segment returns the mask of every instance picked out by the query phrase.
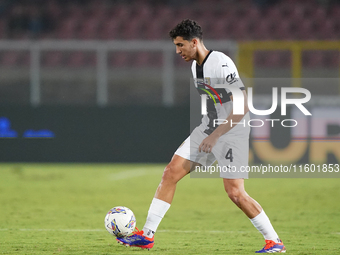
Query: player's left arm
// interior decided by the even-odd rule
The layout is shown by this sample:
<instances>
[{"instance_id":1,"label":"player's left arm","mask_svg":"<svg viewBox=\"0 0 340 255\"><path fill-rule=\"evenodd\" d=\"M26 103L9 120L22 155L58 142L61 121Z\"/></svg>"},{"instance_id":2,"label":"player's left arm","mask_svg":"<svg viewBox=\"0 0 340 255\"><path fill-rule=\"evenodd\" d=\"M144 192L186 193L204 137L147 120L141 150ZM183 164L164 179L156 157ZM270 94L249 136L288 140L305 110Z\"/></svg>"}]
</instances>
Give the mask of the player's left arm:
<instances>
[{"instance_id":1,"label":"player's left arm","mask_svg":"<svg viewBox=\"0 0 340 255\"><path fill-rule=\"evenodd\" d=\"M225 124L221 124L207 137L202 141L199 147L199 152L204 151L202 152L210 153L220 137L230 131L237 124L233 125L229 124L232 123L237 123L241 121L245 115L246 114L247 114L249 110L247 102L247 95L245 90L242 90L244 97L244 114L238 115L234 115L232 110L225 122ZM230 99L233 100L233 96L230 96Z\"/></svg>"}]
</instances>

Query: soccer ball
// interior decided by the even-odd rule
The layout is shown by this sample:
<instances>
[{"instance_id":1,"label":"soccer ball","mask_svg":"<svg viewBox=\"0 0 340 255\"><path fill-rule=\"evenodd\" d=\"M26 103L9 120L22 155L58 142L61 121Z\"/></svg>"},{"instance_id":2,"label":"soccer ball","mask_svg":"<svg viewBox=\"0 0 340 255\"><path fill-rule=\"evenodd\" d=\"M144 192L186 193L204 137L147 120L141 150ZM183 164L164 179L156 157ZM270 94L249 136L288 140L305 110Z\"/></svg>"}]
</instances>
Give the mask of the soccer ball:
<instances>
[{"instance_id":1,"label":"soccer ball","mask_svg":"<svg viewBox=\"0 0 340 255\"><path fill-rule=\"evenodd\" d=\"M108 213L107 213L104 221L105 227L109 233L117 237L124 237L129 235L134 231L136 224L136 219L133 212L128 208L126 207L121 206L117 206L108 211Z\"/></svg>"}]
</instances>

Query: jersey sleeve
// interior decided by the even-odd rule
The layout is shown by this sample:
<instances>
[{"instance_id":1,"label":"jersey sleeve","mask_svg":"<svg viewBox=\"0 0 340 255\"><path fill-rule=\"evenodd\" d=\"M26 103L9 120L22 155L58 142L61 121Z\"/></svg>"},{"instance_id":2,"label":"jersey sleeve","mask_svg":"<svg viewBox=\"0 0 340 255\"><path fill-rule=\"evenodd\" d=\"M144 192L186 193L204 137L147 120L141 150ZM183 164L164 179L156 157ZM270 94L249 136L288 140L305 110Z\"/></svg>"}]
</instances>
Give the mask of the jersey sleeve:
<instances>
[{"instance_id":1,"label":"jersey sleeve","mask_svg":"<svg viewBox=\"0 0 340 255\"><path fill-rule=\"evenodd\" d=\"M192 74L193 78L196 78L196 61L193 61L191 67Z\"/></svg>"},{"instance_id":2,"label":"jersey sleeve","mask_svg":"<svg viewBox=\"0 0 340 255\"><path fill-rule=\"evenodd\" d=\"M231 91L227 89L229 87L227 86L232 86L237 87L242 90L245 90L245 87L240 78L236 67L232 60L228 58L226 58L219 61L216 68L216 77L219 77L219 83L222 84L226 84L226 88L229 93Z\"/></svg>"}]
</instances>

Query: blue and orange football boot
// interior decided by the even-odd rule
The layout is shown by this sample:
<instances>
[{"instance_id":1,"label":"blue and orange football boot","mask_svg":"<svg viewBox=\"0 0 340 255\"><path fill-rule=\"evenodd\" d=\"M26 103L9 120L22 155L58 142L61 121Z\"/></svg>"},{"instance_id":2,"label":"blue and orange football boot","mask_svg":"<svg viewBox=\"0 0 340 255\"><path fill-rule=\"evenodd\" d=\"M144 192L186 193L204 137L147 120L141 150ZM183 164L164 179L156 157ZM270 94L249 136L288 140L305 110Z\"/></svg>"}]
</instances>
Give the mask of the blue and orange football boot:
<instances>
[{"instance_id":1,"label":"blue and orange football boot","mask_svg":"<svg viewBox=\"0 0 340 255\"><path fill-rule=\"evenodd\" d=\"M151 249L154 245L154 237L150 238L146 237L143 230L139 231L137 227L136 229L138 231L135 231L129 236L119 238L117 237L116 239L118 242L119 243L126 246L137 247L144 249Z\"/></svg>"},{"instance_id":2,"label":"blue and orange football boot","mask_svg":"<svg viewBox=\"0 0 340 255\"><path fill-rule=\"evenodd\" d=\"M266 244L264 246L261 250L254 252L257 253L285 253L286 251L285 247L282 241L279 239L277 244L275 241L269 240L265 240Z\"/></svg>"}]
</instances>

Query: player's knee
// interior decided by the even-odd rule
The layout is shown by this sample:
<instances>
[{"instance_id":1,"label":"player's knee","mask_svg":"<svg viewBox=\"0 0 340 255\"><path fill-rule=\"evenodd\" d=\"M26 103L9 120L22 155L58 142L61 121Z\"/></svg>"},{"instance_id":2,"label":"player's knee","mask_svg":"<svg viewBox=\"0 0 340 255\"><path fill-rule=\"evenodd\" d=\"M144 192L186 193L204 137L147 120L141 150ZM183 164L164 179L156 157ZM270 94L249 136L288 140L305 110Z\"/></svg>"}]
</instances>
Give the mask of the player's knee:
<instances>
[{"instance_id":1,"label":"player's knee","mask_svg":"<svg viewBox=\"0 0 340 255\"><path fill-rule=\"evenodd\" d=\"M180 177L178 173L178 168L175 164L169 163L165 168L163 173L162 180L163 181L167 182L176 183L180 180Z\"/></svg>"},{"instance_id":2,"label":"player's knee","mask_svg":"<svg viewBox=\"0 0 340 255\"><path fill-rule=\"evenodd\" d=\"M242 191L237 188L228 188L230 189L226 189L226 193L227 192L229 198L238 206L239 206L242 199L244 199L244 195Z\"/></svg>"}]
</instances>

